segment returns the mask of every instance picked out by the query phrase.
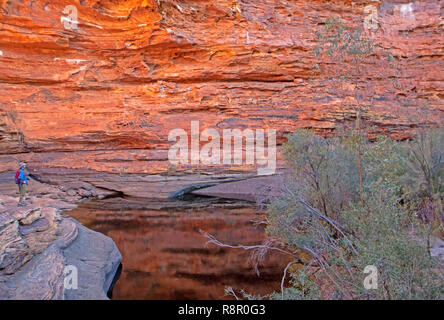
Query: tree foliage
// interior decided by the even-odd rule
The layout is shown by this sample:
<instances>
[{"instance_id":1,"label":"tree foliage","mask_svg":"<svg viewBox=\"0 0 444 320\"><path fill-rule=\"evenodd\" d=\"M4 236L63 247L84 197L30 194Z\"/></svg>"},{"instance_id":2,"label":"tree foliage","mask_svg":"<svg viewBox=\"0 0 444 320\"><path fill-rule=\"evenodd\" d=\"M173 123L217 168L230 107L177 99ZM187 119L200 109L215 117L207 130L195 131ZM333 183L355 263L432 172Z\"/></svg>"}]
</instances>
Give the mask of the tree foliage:
<instances>
[{"instance_id":1,"label":"tree foliage","mask_svg":"<svg viewBox=\"0 0 444 320\"><path fill-rule=\"evenodd\" d=\"M339 136L329 140L316 136L311 131L300 130L289 136L286 146L286 158L293 172L281 196L270 204L267 231L270 236L280 238L290 251L308 253L310 257L301 268L293 269L291 287L283 290L282 297L305 298L371 299L442 299L444 295L444 283L442 261L430 254L431 239L442 233L442 217L444 137L444 129L421 131L413 141L398 142L382 136L372 143L364 140L362 161L367 169L363 182L364 188L363 203L359 198L359 174L357 170L356 145L352 136ZM364 271L366 265L377 266L379 278L377 290L368 290L363 287ZM428 219L423 219L423 201L428 203Z\"/></svg>"}]
</instances>

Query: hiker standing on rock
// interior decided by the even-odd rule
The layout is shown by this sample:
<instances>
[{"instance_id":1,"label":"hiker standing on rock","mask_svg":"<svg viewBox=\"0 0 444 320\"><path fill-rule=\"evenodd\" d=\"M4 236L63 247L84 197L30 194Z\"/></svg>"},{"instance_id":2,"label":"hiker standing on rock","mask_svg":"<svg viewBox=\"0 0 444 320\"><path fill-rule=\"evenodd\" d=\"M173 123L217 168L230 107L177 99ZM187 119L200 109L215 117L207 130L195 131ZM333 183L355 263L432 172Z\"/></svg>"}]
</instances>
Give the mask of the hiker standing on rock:
<instances>
[{"instance_id":1,"label":"hiker standing on rock","mask_svg":"<svg viewBox=\"0 0 444 320\"><path fill-rule=\"evenodd\" d=\"M26 165L26 163L22 162L21 162L15 176L15 181L19 188L19 195L20 193L19 199L18 206L26 206L26 203L23 201L26 196L26 188L28 184L28 179L27 175L25 171Z\"/></svg>"}]
</instances>

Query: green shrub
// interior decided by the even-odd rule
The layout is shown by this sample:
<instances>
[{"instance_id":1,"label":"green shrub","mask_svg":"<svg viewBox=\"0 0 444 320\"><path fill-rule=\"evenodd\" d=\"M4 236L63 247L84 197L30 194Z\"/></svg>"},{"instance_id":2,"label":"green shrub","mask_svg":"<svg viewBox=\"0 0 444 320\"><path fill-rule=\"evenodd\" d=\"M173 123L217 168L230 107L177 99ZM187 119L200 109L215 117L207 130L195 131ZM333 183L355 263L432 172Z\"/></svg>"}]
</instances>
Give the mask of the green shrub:
<instances>
[{"instance_id":1,"label":"green shrub","mask_svg":"<svg viewBox=\"0 0 444 320\"><path fill-rule=\"evenodd\" d=\"M271 295L275 298L309 299L322 298L351 299L444 299L444 287L442 263L439 259L430 255L430 245L433 238L442 232L442 220L444 129L434 129L419 132L415 140L400 142L381 137L375 142L361 141L363 177L363 193L361 202L356 136L341 135L329 140L317 136L307 130L300 130L289 136L285 148L286 159L293 172L285 186L282 196L271 203L268 212L269 224L266 229L270 236L279 238L292 252L308 254L310 258L304 259L304 266L292 271L291 286L279 294ZM378 268L378 289L365 289L363 285L364 269L369 264ZM424 213L424 203L428 204Z\"/></svg>"}]
</instances>

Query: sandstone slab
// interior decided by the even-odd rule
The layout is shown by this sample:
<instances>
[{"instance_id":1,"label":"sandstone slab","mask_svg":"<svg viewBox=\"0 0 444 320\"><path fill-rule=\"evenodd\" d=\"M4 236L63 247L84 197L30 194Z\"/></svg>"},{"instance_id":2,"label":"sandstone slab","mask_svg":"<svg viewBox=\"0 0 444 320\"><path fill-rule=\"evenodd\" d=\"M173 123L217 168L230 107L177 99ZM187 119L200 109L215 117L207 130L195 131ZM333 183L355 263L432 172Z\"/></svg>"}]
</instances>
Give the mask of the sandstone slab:
<instances>
[{"instance_id":1,"label":"sandstone slab","mask_svg":"<svg viewBox=\"0 0 444 320\"><path fill-rule=\"evenodd\" d=\"M34 199L33 203L25 207L17 207L17 200L7 196L0 196L0 299L40 300L47 299L105 299L121 260L121 256L114 242L109 238L101 234L87 229L71 218L64 217L59 214L61 201ZM64 270L68 266L75 266L78 271L79 288L75 290L67 290L64 284L66 275ZM76 207L65 203L61 208L66 209Z\"/></svg>"}]
</instances>

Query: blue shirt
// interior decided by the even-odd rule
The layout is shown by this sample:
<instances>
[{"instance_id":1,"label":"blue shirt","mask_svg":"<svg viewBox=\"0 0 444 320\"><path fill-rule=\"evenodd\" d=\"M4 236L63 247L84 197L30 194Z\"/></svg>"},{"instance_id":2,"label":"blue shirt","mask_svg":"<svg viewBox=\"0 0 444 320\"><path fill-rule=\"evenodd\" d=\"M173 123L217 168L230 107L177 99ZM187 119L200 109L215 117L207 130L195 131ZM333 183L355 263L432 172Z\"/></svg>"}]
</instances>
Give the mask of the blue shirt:
<instances>
[{"instance_id":1,"label":"blue shirt","mask_svg":"<svg viewBox=\"0 0 444 320\"><path fill-rule=\"evenodd\" d=\"M24 170L22 169L20 169L19 172L19 178L20 182L19 185L22 185L23 183L28 184L28 179L26 174Z\"/></svg>"}]
</instances>

